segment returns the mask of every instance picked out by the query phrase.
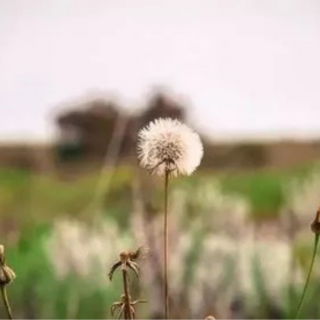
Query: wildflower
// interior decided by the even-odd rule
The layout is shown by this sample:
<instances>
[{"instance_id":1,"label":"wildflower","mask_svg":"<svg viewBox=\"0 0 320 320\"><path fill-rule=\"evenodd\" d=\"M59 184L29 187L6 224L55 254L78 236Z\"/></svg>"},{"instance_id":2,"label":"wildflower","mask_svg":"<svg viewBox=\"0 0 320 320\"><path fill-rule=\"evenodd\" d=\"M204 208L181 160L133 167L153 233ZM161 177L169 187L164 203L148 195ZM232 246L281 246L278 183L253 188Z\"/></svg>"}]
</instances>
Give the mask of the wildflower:
<instances>
[{"instance_id":1,"label":"wildflower","mask_svg":"<svg viewBox=\"0 0 320 320\"><path fill-rule=\"evenodd\" d=\"M203 155L203 147L199 135L187 126L176 120L168 118L160 118L152 122L138 133L138 156L141 166L154 174L162 176L167 172L169 172L176 176L180 174L183 175L190 175L199 165Z\"/></svg>"},{"instance_id":2,"label":"wildflower","mask_svg":"<svg viewBox=\"0 0 320 320\"><path fill-rule=\"evenodd\" d=\"M98 221L98 226L90 226L81 221L73 219L59 219L54 222L52 233L45 243L46 249L46 253L53 267L55 273L59 280L63 281L67 277L72 274L78 276L86 281L94 281L95 285L104 286L105 277L102 271L109 262L121 248L126 247L130 241L130 237L121 233L118 227L113 221L100 219ZM93 290L96 286L90 286Z\"/></svg>"},{"instance_id":3,"label":"wildflower","mask_svg":"<svg viewBox=\"0 0 320 320\"><path fill-rule=\"evenodd\" d=\"M164 176L164 184L165 188L164 197L164 224L163 228L164 232L163 242L164 270L164 295L165 319L169 319L169 300L168 277L168 231L169 227L168 222L168 192L169 178L172 174L173 176L184 175L190 175L197 167L200 163L203 155L203 147L199 137L195 132L188 127L177 120L166 118L164 119L160 118L152 122L146 127L141 130L138 135L138 157L141 167L147 169L150 173Z\"/></svg>"}]
</instances>

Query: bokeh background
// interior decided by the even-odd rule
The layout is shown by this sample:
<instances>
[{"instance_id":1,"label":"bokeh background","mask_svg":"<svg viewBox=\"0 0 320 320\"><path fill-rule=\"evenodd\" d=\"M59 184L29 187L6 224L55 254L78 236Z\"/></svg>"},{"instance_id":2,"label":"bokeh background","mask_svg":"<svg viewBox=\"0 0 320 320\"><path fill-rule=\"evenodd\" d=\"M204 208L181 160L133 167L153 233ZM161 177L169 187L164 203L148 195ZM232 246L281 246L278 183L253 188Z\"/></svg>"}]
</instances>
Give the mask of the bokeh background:
<instances>
[{"instance_id":1,"label":"bokeh background","mask_svg":"<svg viewBox=\"0 0 320 320\"><path fill-rule=\"evenodd\" d=\"M118 258L119 252L145 246L151 248L148 255L142 262L140 284L133 277L131 283L132 297L148 299L148 303L137 309L140 318L161 318L163 309L161 303L162 261L161 253L163 180L149 176L138 168L135 150L138 129L157 117L173 117L187 123L201 135L205 151L201 166L193 176L173 179L170 191L170 296L173 318L204 318L211 313L217 318L286 318L294 316L309 264L313 243L310 224L320 203L320 59L320 3L316 0L134 0L63 0L47 1L0 0L0 242L6 246L8 264L17 272L17 278L8 290L15 316L19 318L108 318L111 304L119 299L122 290L120 274L111 283L107 276L110 267ZM302 315L305 319L320 317L320 275L317 263Z\"/></svg>"}]
</instances>

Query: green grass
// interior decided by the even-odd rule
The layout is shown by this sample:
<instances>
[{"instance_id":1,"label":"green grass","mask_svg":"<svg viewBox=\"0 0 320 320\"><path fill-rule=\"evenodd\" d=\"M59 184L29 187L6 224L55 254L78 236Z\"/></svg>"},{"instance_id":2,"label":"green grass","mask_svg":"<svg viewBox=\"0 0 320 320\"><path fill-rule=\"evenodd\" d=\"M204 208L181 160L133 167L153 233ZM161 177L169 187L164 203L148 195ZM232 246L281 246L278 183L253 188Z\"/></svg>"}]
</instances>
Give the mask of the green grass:
<instances>
[{"instance_id":1,"label":"green grass","mask_svg":"<svg viewBox=\"0 0 320 320\"><path fill-rule=\"evenodd\" d=\"M98 211L105 211L107 214L112 215L121 222L128 211L131 204L130 199L131 192L130 185L132 178L132 172L126 168L122 168L114 173L112 183L109 187L103 182L108 181L110 172L104 173L102 176L98 173L80 177L72 180L63 180L51 174L45 175L36 175L23 171L0 168L0 219L20 229L21 226L28 226L32 227L35 223L40 223L50 221L59 216L68 216L82 218L89 220L92 216L92 213ZM101 184L100 191L96 188Z\"/></svg>"},{"instance_id":2,"label":"green grass","mask_svg":"<svg viewBox=\"0 0 320 320\"><path fill-rule=\"evenodd\" d=\"M234 172L222 173L217 175L218 180L221 182L222 190L227 193L233 193L240 194L249 201L252 209L253 218L257 219L272 218L277 216L284 203L285 198L283 192L283 187L293 179L303 179L313 170L318 168L318 165L312 164L308 164L286 170L270 169L242 172Z\"/></svg>"},{"instance_id":3,"label":"green grass","mask_svg":"<svg viewBox=\"0 0 320 320\"><path fill-rule=\"evenodd\" d=\"M12 170L0 168L0 218L16 221L23 225L33 225L34 221L44 222L52 219L60 215L69 215L89 219L92 211L100 210L114 217L120 224L125 226L128 214L131 210L131 184L134 177L134 170L127 168L120 168L116 170L112 182L109 186L107 194L104 192L109 173L105 173L101 180L98 172L89 176L83 176L73 180L64 181L53 175L35 175L24 171ZM239 194L248 200L251 205L254 219L260 219L276 217L284 202L283 186L293 178L304 177L316 166L309 164L300 167L283 170L265 170L241 172L200 172L190 178L175 179L175 183L181 184L188 183L192 184L202 179L217 180L221 182L222 190L227 193ZM97 186L101 182L101 192L97 194Z\"/></svg>"},{"instance_id":4,"label":"green grass","mask_svg":"<svg viewBox=\"0 0 320 320\"><path fill-rule=\"evenodd\" d=\"M238 194L247 199L251 206L253 218L258 220L261 219L265 219L274 218L278 216L280 210L284 204L285 198L283 191L284 186L293 179L304 179L313 170L318 170L318 164L306 164L298 167L290 168L285 170L273 169L269 169L245 171L227 172L221 173L221 172L202 175L205 179L216 178L221 183L222 191L228 194Z\"/></svg>"},{"instance_id":5,"label":"green grass","mask_svg":"<svg viewBox=\"0 0 320 320\"><path fill-rule=\"evenodd\" d=\"M61 279L58 278L48 256L52 254L47 249L47 240L51 230L51 226L47 224L45 225L40 225L32 230L32 232L25 232L17 244L6 247L7 259L8 264L15 271L17 277L8 288L8 292L14 315L18 318L23 314L23 317L42 319L46 318L53 319L81 318L86 319L90 318L99 319L112 318L109 312L110 302L118 300L121 293L121 278L117 274L111 284L107 279L106 274L100 275L97 279L91 278L83 278L79 275L75 274L71 274ZM105 279L106 284L103 286L97 284L98 279ZM0 309L0 317L4 316L2 306ZM73 309L72 316L69 309ZM59 256L53 258L60 259Z\"/></svg>"}]
</instances>

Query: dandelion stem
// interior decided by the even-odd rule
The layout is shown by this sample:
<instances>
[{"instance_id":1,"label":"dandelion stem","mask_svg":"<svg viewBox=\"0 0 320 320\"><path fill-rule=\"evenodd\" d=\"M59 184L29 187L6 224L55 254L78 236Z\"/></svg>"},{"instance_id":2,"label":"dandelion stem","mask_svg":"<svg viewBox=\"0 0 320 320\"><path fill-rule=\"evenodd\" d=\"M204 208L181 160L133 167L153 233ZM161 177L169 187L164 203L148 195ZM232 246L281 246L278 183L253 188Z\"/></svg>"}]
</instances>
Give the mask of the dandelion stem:
<instances>
[{"instance_id":1,"label":"dandelion stem","mask_svg":"<svg viewBox=\"0 0 320 320\"><path fill-rule=\"evenodd\" d=\"M1 293L2 297L5 307L7 313L8 319L13 319L12 313L10 305L7 294L6 290L6 286L5 285L1 285L0 287L1 289Z\"/></svg>"},{"instance_id":2,"label":"dandelion stem","mask_svg":"<svg viewBox=\"0 0 320 320\"><path fill-rule=\"evenodd\" d=\"M133 319L132 313L131 311L131 307L130 303L131 303L130 299L129 290L128 279L127 270L125 269L122 270L123 276L124 291L125 297L125 308L124 312L125 316L125 319Z\"/></svg>"},{"instance_id":3,"label":"dandelion stem","mask_svg":"<svg viewBox=\"0 0 320 320\"><path fill-rule=\"evenodd\" d=\"M319 234L315 234L315 237L314 248L311 262L307 277L303 292L300 300L296 317L296 319L298 319L302 308L303 303L305 299L306 294L309 284L313 268L315 260L317 249L318 244L319 240Z\"/></svg>"},{"instance_id":4,"label":"dandelion stem","mask_svg":"<svg viewBox=\"0 0 320 320\"><path fill-rule=\"evenodd\" d=\"M168 194L169 176L170 172L166 169L165 176L165 185L164 206L164 293L165 315L165 319L169 319L169 305L168 284Z\"/></svg>"}]
</instances>

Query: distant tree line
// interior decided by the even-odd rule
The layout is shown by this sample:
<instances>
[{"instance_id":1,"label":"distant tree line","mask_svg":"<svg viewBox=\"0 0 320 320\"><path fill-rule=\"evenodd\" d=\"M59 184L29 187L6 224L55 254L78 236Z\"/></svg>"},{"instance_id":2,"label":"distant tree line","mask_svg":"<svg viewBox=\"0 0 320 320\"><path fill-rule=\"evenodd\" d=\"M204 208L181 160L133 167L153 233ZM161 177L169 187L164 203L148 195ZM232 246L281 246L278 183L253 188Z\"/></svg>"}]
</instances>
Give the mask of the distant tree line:
<instances>
[{"instance_id":1,"label":"distant tree line","mask_svg":"<svg viewBox=\"0 0 320 320\"><path fill-rule=\"evenodd\" d=\"M109 99L98 97L62 104L62 111L54 120L58 133L57 141L53 144L43 145L36 144L32 145L25 145L24 143L0 146L0 167L11 167L46 172L54 169L58 171L68 172L72 169L81 173L85 165L90 170L97 160L100 166L101 162L108 153L116 153L116 161L125 161L129 163L135 158L135 149L138 130L154 119L161 117L171 117L187 123L187 106L179 100L174 99L164 91L158 90L153 93L143 106L134 112L123 107L113 99ZM247 169L269 167L287 167L320 159L320 141L291 141L247 142L221 143L215 142L199 132L204 145L204 156L201 168L232 169Z\"/></svg>"},{"instance_id":2,"label":"distant tree line","mask_svg":"<svg viewBox=\"0 0 320 320\"><path fill-rule=\"evenodd\" d=\"M130 113L113 101L99 98L69 106L69 110L65 111L57 117L56 122L58 128L59 136L57 144L57 152L59 159L63 161L99 159L104 156L113 140L119 143L119 157L122 158L129 156L134 150L138 130L151 121L160 117L168 117L185 121L186 115L185 108L179 102L175 101L163 92L156 92L147 102L146 107L134 114ZM125 129L118 131L117 127L121 123ZM116 136L121 134L121 137Z\"/></svg>"},{"instance_id":3,"label":"distant tree line","mask_svg":"<svg viewBox=\"0 0 320 320\"><path fill-rule=\"evenodd\" d=\"M93 160L102 160L112 144L116 144L117 154L117 159L121 161L126 159L130 161L130 157L134 155L138 130L153 120L160 117L168 117L187 122L187 106L160 90L155 92L137 112L133 113L112 100L97 98L71 104L56 119L59 135L54 153L58 156L60 163L73 163L77 161L89 163ZM316 141L304 142L287 141L271 142L254 142L216 143L200 133L205 149L202 168L237 169L290 166L319 158L320 154L320 142Z\"/></svg>"}]
</instances>

